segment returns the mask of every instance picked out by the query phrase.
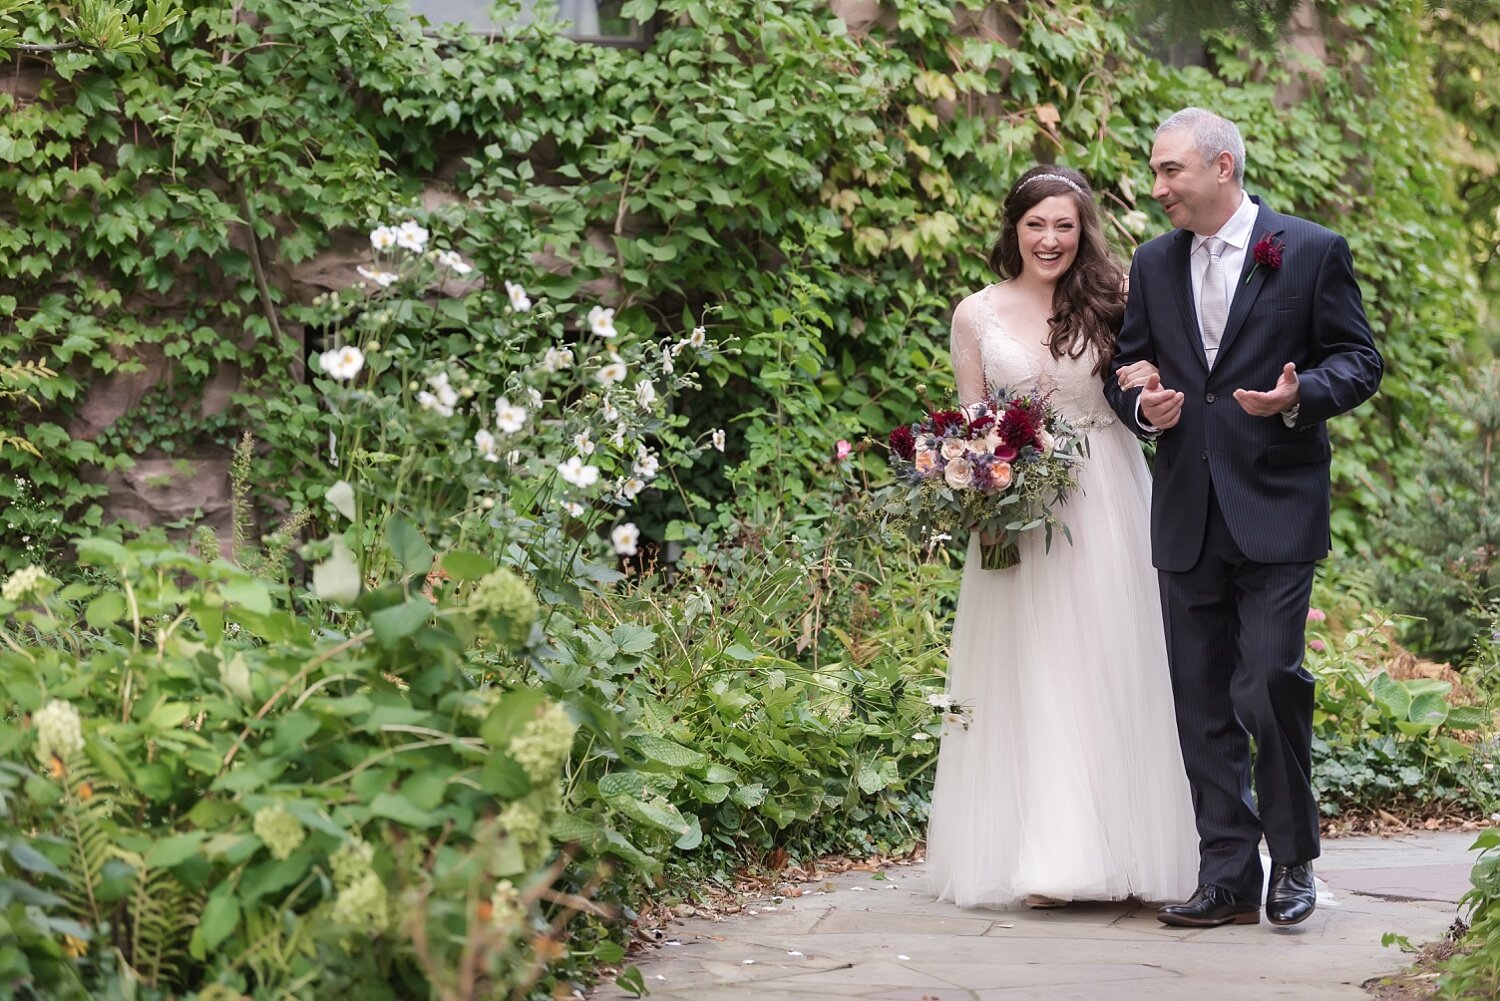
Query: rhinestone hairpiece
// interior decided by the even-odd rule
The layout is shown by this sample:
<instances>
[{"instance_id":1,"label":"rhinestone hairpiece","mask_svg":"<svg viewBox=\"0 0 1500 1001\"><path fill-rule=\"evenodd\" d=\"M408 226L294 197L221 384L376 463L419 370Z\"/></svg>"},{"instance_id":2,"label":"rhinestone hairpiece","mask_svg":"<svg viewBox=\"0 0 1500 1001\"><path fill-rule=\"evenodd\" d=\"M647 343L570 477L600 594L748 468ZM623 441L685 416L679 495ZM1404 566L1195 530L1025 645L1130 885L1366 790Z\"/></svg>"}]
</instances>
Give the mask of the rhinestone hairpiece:
<instances>
[{"instance_id":1,"label":"rhinestone hairpiece","mask_svg":"<svg viewBox=\"0 0 1500 1001\"><path fill-rule=\"evenodd\" d=\"M1061 182L1086 199L1088 196L1084 189L1074 181L1060 174L1048 173L1041 173L1026 179L1017 189L1018 193L1031 183L1040 180L1049 180Z\"/></svg>"}]
</instances>

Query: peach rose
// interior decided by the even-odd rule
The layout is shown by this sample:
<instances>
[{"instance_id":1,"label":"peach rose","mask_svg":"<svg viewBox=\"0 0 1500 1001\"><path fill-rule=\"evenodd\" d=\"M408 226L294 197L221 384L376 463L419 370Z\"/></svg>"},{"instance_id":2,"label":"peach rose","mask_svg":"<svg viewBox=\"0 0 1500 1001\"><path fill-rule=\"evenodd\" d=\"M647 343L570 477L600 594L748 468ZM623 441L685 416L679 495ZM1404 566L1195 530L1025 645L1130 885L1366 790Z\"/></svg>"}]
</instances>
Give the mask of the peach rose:
<instances>
[{"instance_id":1,"label":"peach rose","mask_svg":"<svg viewBox=\"0 0 1500 1001\"><path fill-rule=\"evenodd\" d=\"M955 438L946 438L941 445L941 454L944 459L951 462L966 455L968 451L967 441Z\"/></svg>"},{"instance_id":2,"label":"peach rose","mask_svg":"<svg viewBox=\"0 0 1500 1001\"><path fill-rule=\"evenodd\" d=\"M1011 464L1006 462L998 462L992 467L991 472L996 490L1005 490L1012 484L1014 476Z\"/></svg>"},{"instance_id":3,"label":"peach rose","mask_svg":"<svg viewBox=\"0 0 1500 1001\"><path fill-rule=\"evenodd\" d=\"M925 476L929 474L936 468L938 460L936 453L931 449L920 445L916 450L914 456L914 467L918 473Z\"/></svg>"}]
</instances>

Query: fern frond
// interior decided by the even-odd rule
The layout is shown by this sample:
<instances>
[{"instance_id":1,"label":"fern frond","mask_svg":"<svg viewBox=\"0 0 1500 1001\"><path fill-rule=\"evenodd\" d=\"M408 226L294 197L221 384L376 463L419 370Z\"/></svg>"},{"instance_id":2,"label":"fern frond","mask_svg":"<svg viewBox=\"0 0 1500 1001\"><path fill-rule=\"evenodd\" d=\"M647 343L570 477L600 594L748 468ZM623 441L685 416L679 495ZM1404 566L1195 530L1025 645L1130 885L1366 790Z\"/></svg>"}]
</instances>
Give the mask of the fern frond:
<instances>
[{"instance_id":1,"label":"fern frond","mask_svg":"<svg viewBox=\"0 0 1500 1001\"><path fill-rule=\"evenodd\" d=\"M145 984L152 987L183 986L183 969L188 959L188 946L203 905L203 895L189 890L169 872L161 869L147 869L142 863L129 908L126 960Z\"/></svg>"},{"instance_id":2,"label":"fern frond","mask_svg":"<svg viewBox=\"0 0 1500 1001\"><path fill-rule=\"evenodd\" d=\"M101 927L107 920L98 896L104 866L117 855L111 832L111 817L119 800L119 789L104 780L82 754L75 754L65 763L63 813L65 829L61 834L71 844L73 859L67 871L67 883L62 894L68 901L76 919L95 928Z\"/></svg>"}]
</instances>

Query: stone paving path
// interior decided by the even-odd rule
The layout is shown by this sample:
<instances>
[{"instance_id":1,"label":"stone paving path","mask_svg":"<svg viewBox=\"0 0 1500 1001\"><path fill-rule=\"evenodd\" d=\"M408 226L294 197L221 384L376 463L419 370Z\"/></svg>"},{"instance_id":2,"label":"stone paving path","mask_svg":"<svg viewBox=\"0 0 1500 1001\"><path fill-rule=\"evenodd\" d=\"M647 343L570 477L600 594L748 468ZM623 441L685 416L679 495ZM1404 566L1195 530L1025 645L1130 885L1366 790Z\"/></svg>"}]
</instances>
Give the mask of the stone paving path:
<instances>
[{"instance_id":1,"label":"stone paving path","mask_svg":"<svg viewBox=\"0 0 1500 1001\"><path fill-rule=\"evenodd\" d=\"M1442 833L1390 838L1329 839L1316 869L1335 897L1303 925L1279 930L1267 924L1200 930L1170 929L1156 921L1153 909L1130 903L1073 905L1059 910L967 911L927 898L920 866L896 868L879 875L852 872L806 887L804 897L753 902L746 913L719 922L695 918L668 930L666 944L635 959L654 997L663 1001L792 1001L849 998L889 1001L1265 1001L1270 998L1315 1001L1368 998L1360 984L1406 965L1406 956L1379 943L1384 932L1395 931L1417 943L1440 938L1452 923L1472 865L1473 834ZM609 983L591 995L599 1001L614 1001L631 996Z\"/></svg>"}]
</instances>

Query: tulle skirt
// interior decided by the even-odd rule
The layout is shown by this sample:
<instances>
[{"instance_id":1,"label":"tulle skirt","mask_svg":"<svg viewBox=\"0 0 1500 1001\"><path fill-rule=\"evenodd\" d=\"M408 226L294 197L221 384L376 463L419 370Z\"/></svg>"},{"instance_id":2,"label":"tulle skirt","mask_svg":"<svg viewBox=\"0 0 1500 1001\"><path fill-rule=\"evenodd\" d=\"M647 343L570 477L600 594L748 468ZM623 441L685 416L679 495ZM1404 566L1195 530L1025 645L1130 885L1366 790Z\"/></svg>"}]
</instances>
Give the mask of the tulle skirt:
<instances>
[{"instance_id":1,"label":"tulle skirt","mask_svg":"<svg viewBox=\"0 0 1500 1001\"><path fill-rule=\"evenodd\" d=\"M1149 543L1150 478L1136 440L1118 423L1089 432L1090 454L1079 474L1080 487L1061 512L1073 539L1055 533L1049 553L1039 532L1021 540L1019 566L1005 570L981 569L977 535L970 541L951 644L948 690L970 718L967 728L948 723L942 741L928 836L927 867L934 894L965 907L1009 907L1032 893L1067 900L1185 900L1196 885L1197 843L1189 791L1177 738L1155 571Z\"/></svg>"}]
</instances>

